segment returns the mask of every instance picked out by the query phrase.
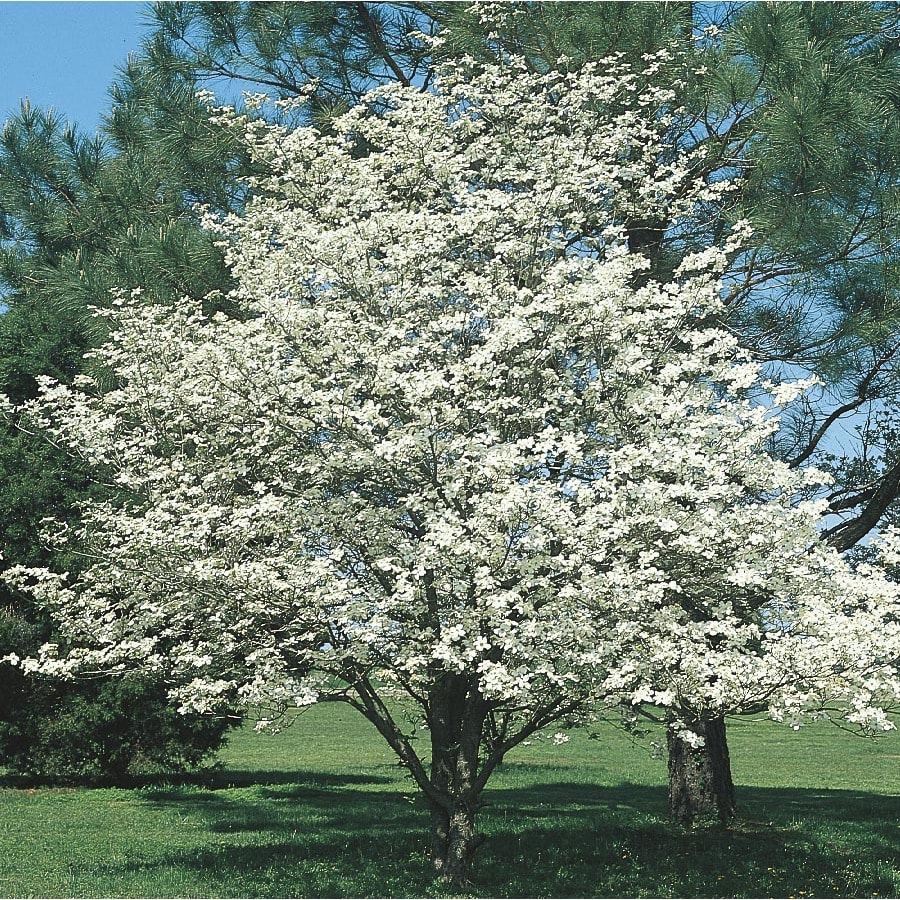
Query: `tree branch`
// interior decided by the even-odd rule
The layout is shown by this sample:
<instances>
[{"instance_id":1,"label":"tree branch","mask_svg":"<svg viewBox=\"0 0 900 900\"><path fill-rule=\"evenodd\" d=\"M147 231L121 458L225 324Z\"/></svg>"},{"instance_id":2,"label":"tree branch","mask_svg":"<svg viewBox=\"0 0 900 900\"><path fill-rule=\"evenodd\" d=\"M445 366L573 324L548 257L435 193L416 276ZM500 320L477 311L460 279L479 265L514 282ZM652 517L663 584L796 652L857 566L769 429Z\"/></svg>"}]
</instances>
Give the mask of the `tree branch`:
<instances>
[{"instance_id":1,"label":"tree branch","mask_svg":"<svg viewBox=\"0 0 900 900\"><path fill-rule=\"evenodd\" d=\"M868 392L875 378L883 368L896 354L900 344L894 346L886 353L877 359L870 370L859 383L856 390L857 396L852 400L834 409L826 418L810 440L805 449L788 463L791 468L796 468L812 456L820 442L833 424L844 415L857 409L870 398Z\"/></svg>"},{"instance_id":2,"label":"tree branch","mask_svg":"<svg viewBox=\"0 0 900 900\"><path fill-rule=\"evenodd\" d=\"M900 495L900 460L883 474L880 483L861 513L852 519L841 523L823 532L822 537L840 552L844 552L854 546L875 527L886 510Z\"/></svg>"},{"instance_id":3,"label":"tree branch","mask_svg":"<svg viewBox=\"0 0 900 900\"><path fill-rule=\"evenodd\" d=\"M382 37L377 24L367 9L366 2L355 3L358 14L371 38L373 45L387 66L402 85L406 87L410 86L409 80L406 74L390 53Z\"/></svg>"}]
</instances>

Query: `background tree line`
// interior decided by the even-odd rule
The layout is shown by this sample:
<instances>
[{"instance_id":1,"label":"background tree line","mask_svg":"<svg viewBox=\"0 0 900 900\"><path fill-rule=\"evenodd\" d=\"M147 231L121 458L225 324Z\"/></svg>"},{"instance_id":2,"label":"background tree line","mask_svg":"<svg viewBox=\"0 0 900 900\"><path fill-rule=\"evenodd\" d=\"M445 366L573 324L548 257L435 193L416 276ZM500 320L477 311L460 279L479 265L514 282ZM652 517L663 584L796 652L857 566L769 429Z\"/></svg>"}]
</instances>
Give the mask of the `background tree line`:
<instances>
[{"instance_id":1,"label":"background tree line","mask_svg":"<svg viewBox=\"0 0 900 900\"><path fill-rule=\"evenodd\" d=\"M728 320L746 347L772 367L773 377L815 371L825 382L817 396L797 405L776 450L796 466L815 461L835 475L823 536L849 553L879 524L896 518L900 473L896 414L899 54L900 9L896 3L829 4L541 3L516 5L487 33L476 9L441 3L173 4L154 6L146 44L129 62L112 88L112 104L100 135L92 139L57 116L25 106L7 122L0 144L0 208L3 243L0 271L8 311L0 319L0 388L15 399L30 397L39 374L69 380L86 367L84 353L99 339L87 308L107 301L111 287L141 287L163 300L204 296L230 284L219 250L199 226L198 203L220 211L240 210L244 198L238 180L250 167L227 131L211 125L198 88L211 88L230 98L243 88L286 98L313 87L310 114L322 127L375 84L394 80L428 89L438 65L466 54L487 60L505 52L522 53L537 70L620 54L632 65L663 46L671 51L665 67L647 76L675 86L687 112L673 124L672 143L694 149L698 179L734 178L736 190L684 229L636 217L627 223L630 247L647 255L656 274L673 267L686 251L715 241L732 222L747 217L755 230L754 249L732 260ZM56 687L7 674L2 687L6 761L25 771L67 774L50 749L61 744L60 721L97 738L68 761L69 774L116 771L99 749L108 733L123 747L137 726L113 711L134 708L137 694L164 721L173 723L160 685L133 685L125 698L117 681ZM47 514L77 517L77 502L98 489L62 455L35 437L8 428L2 433L0 498L6 561L76 566L78 560L49 556L40 538L40 520ZM710 810L728 819L736 809L723 721L687 709L707 743L700 752L670 738L671 812L684 821ZM6 592L5 641L19 652L45 638L49 627L21 597ZM215 745L223 730L195 722L193 734L177 734L162 755L175 763ZM444 38L435 55L421 35ZM152 742L133 742L146 756Z\"/></svg>"}]
</instances>

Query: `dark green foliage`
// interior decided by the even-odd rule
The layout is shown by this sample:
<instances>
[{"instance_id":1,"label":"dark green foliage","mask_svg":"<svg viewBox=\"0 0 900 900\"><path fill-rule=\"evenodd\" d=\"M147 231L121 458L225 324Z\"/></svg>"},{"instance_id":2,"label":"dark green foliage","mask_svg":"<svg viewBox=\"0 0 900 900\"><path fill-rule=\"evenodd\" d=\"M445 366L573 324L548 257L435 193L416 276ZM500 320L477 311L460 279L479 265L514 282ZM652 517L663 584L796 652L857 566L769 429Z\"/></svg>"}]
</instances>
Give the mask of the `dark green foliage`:
<instances>
[{"instance_id":1,"label":"dark green foliage","mask_svg":"<svg viewBox=\"0 0 900 900\"><path fill-rule=\"evenodd\" d=\"M3 762L9 770L50 783L89 784L122 784L139 775L187 771L197 767L223 744L230 721L180 715L170 706L162 689L151 690L144 684L123 678L98 681L94 689L67 690L59 685L42 685L30 693L27 715L6 718L0 725L0 741Z\"/></svg>"},{"instance_id":2,"label":"dark green foliage","mask_svg":"<svg viewBox=\"0 0 900 900\"><path fill-rule=\"evenodd\" d=\"M228 191L227 174L234 142L228 133L209 129L206 109L195 102L186 85L136 84L144 69L134 61L118 85L107 136L88 140L60 118L23 104L19 114L7 120L0 145L0 207L4 227L0 237L0 276L6 303L26 319L54 320L65 336L75 333L76 341L69 351L76 356L97 338L87 323L89 307L108 304L111 290L140 286L161 299L201 296L230 285L220 254L210 236L201 230L195 203L206 203L229 210L235 190ZM178 119L165 118L171 104L183 111ZM164 132L158 121L163 118L175 133ZM152 92L157 106L148 103L148 92Z\"/></svg>"},{"instance_id":3,"label":"dark green foliage","mask_svg":"<svg viewBox=\"0 0 900 900\"><path fill-rule=\"evenodd\" d=\"M230 286L220 250L200 227L195 201L226 210L238 196L228 172L234 140L209 128L207 110L194 100L191 85L150 80L140 60L133 61L122 77L107 131L89 139L58 116L25 104L7 121L0 136L0 298L7 309L0 317L0 391L16 403L34 397L41 376L68 382L90 367L85 355L103 335L90 307L109 304L113 291L141 287L154 298L176 303L182 296L201 297ZM58 779L116 779L141 766L176 769L193 766L221 745L227 722L181 717L169 705L161 681L102 678L83 683L53 683L27 677L5 665L0 671L0 763L17 771ZM108 489L91 482L85 468L41 437L20 431L13 420L0 424L0 534L4 565L46 565L75 574L80 563L77 554L49 547L43 520L76 521L79 503ZM0 629L0 653L33 654L41 642L54 637L50 622L23 597L0 585L0 601L6 611Z\"/></svg>"},{"instance_id":4,"label":"dark green foliage","mask_svg":"<svg viewBox=\"0 0 900 900\"><path fill-rule=\"evenodd\" d=\"M394 81L417 85L426 85L432 76L430 49L418 33L433 34L440 24L424 4L322 3L265 2L243 3L173 3L154 4L152 18L156 31L145 52L152 71L231 93L237 88L266 92L275 97L295 97L314 83L313 99L314 111L326 116L351 104L375 84Z\"/></svg>"},{"instance_id":5,"label":"dark green foliage","mask_svg":"<svg viewBox=\"0 0 900 900\"><path fill-rule=\"evenodd\" d=\"M562 58L572 67L619 53L632 63L639 63L644 54L681 44L689 49L695 15L704 16L704 10L691 3L620 2L602 3L561 2L520 4L518 9L490 28L490 34L469 5L456 3L412 4L421 10L430 12L441 25L440 35L447 41L441 57L451 60L465 54L478 58L496 58L503 53L524 56L536 70L544 71L558 67Z\"/></svg>"},{"instance_id":6,"label":"dark green foliage","mask_svg":"<svg viewBox=\"0 0 900 900\"><path fill-rule=\"evenodd\" d=\"M76 684L26 677L15 671L0 681L0 761L10 771L53 783L126 783L130 777L152 773L185 771L198 766L223 745L227 729L234 723L229 720L179 714L168 701L164 685L129 676L118 678L101 678ZM0 643L28 647L40 629L27 627L21 619L10 617L0 623Z\"/></svg>"},{"instance_id":7,"label":"dark green foliage","mask_svg":"<svg viewBox=\"0 0 900 900\"><path fill-rule=\"evenodd\" d=\"M130 776L152 772L180 772L196 767L222 746L227 729L236 723L224 718L180 715L169 703L165 684L141 676L101 677L73 683L24 675L20 670L4 667L0 681L0 765L10 771L57 783L121 783ZM21 656L35 653L39 645L51 636L50 624L26 608L0 612L0 653L15 652Z\"/></svg>"}]
</instances>

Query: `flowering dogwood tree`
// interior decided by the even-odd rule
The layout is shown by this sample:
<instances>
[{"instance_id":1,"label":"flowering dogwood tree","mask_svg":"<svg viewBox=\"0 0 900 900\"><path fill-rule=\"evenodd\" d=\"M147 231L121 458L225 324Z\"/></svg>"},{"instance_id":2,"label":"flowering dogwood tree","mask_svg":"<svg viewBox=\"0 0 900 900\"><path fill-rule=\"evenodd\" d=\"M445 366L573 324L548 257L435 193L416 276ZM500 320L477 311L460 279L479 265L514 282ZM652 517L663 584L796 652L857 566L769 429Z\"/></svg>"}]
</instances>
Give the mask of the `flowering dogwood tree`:
<instances>
[{"instance_id":1,"label":"flowering dogwood tree","mask_svg":"<svg viewBox=\"0 0 900 900\"><path fill-rule=\"evenodd\" d=\"M370 720L407 768L432 809L432 864L449 881L464 882L478 839L473 826L483 787L508 751L537 731L587 713L599 702L730 711L769 702L779 715L795 715L840 692L858 720L880 722L879 698L896 687L886 654L863 634L894 600L887 581L857 576L815 538L819 505L797 499L818 474L793 472L764 453L785 388L753 401L760 374L715 320L726 247L690 256L665 284L654 280L623 237L628 220L664 209L668 219L693 212L710 190L691 182L689 159L662 166L665 94L640 94L635 77L611 64L568 74L533 75L512 63L445 80L433 94L399 87L380 89L335 123L334 133L272 127L233 116L263 171L245 215L219 223L236 281L235 316L149 304L136 292L106 311L110 338L95 356L103 378L67 387L46 382L41 398L17 413L75 451L131 499L87 504L81 529L56 535L90 556L78 582L29 569L15 575L55 612L68 642L25 664L60 673L140 667L167 674L185 710L213 711L221 704L281 710L330 699L348 702ZM426 756L411 732L421 722L431 738Z\"/></svg>"}]
</instances>

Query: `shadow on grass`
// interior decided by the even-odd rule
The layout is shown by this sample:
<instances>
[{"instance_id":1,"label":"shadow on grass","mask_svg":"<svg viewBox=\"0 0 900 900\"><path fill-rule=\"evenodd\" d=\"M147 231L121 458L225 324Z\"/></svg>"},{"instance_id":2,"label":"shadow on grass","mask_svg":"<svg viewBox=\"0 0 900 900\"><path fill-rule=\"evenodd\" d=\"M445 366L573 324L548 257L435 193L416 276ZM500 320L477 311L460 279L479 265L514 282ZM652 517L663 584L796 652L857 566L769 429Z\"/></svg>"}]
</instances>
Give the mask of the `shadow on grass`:
<instances>
[{"instance_id":1,"label":"shadow on grass","mask_svg":"<svg viewBox=\"0 0 900 900\"><path fill-rule=\"evenodd\" d=\"M740 788L743 817L729 830L713 827L686 832L665 822L665 788L630 785L602 787L567 782L488 791L479 824L489 837L476 862L472 892L475 896L736 896L897 896L900 889L900 847L897 840L900 798L843 791ZM430 896L441 891L430 879L426 857L428 813L409 785L408 792L367 789L366 784L392 778L294 773L289 781L271 777L274 773L241 773L256 787L250 799L212 788L198 792L173 788L145 791L145 802L170 806L202 820L210 837L201 849L171 853L134 864L133 868L165 867L190 870L221 896Z\"/></svg>"},{"instance_id":2,"label":"shadow on grass","mask_svg":"<svg viewBox=\"0 0 900 900\"><path fill-rule=\"evenodd\" d=\"M74 789L114 787L132 789L156 788L165 789L169 788L179 796L182 788L199 787L213 790L264 785L297 784L299 778L306 783L318 782L323 787L337 787L355 785L387 784L395 780L389 777L372 774L345 774L313 773L303 774L296 771L265 770L261 771L231 770L216 765L190 772L141 774L74 779L35 775L0 774L0 788L23 789L53 787L65 787Z\"/></svg>"}]
</instances>

